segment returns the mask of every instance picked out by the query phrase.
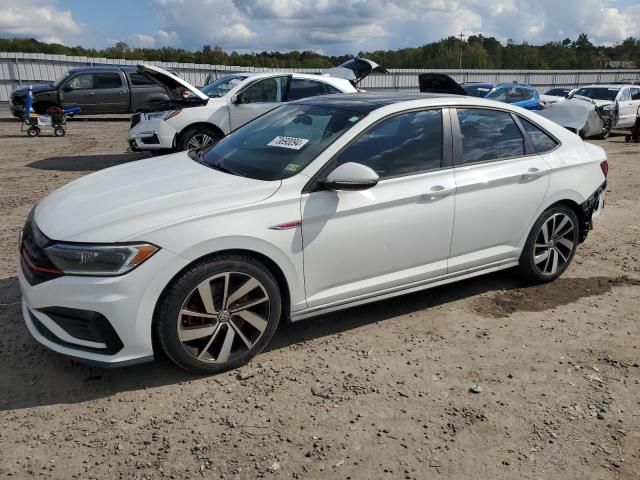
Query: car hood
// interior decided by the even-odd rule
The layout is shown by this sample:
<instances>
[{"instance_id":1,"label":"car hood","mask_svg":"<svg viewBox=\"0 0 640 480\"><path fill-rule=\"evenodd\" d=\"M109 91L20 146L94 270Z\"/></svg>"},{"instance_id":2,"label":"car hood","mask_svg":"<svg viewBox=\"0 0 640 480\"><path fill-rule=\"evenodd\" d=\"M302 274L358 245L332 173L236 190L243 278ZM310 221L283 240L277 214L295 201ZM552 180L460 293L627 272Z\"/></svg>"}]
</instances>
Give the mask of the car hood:
<instances>
[{"instance_id":1,"label":"car hood","mask_svg":"<svg viewBox=\"0 0 640 480\"><path fill-rule=\"evenodd\" d=\"M424 73L418 75L419 87L420 92L449 94L468 95L464 88L448 75L436 73Z\"/></svg>"},{"instance_id":2,"label":"car hood","mask_svg":"<svg viewBox=\"0 0 640 480\"><path fill-rule=\"evenodd\" d=\"M51 82L48 84L40 84L32 85L32 91L34 94L44 92L57 90L56 89ZM12 94L17 97L24 96L28 94L29 87L23 87L16 90Z\"/></svg>"},{"instance_id":3,"label":"car hood","mask_svg":"<svg viewBox=\"0 0 640 480\"><path fill-rule=\"evenodd\" d=\"M376 63L366 58L357 57L346 61L337 67L336 67L325 70L324 74L338 78L342 78L351 81L356 84L358 83L368 76L371 72L388 73L388 70Z\"/></svg>"},{"instance_id":4,"label":"car hood","mask_svg":"<svg viewBox=\"0 0 640 480\"><path fill-rule=\"evenodd\" d=\"M142 160L96 172L72 182L50 194L36 207L35 216L36 224L47 237L54 240L78 242L107 242L147 240L145 234L195 217L212 215L217 212L258 202L271 196L280 187L281 181L260 181L233 175L215 170L193 161L185 151L176 154Z\"/></svg>"},{"instance_id":5,"label":"car hood","mask_svg":"<svg viewBox=\"0 0 640 480\"><path fill-rule=\"evenodd\" d=\"M206 101L210 98L197 88L184 80L168 71L156 66L140 64L136 67L140 73L144 72L167 87L172 94L173 99L179 99L183 98L182 91L187 90L194 94L194 96L202 100Z\"/></svg>"}]
</instances>

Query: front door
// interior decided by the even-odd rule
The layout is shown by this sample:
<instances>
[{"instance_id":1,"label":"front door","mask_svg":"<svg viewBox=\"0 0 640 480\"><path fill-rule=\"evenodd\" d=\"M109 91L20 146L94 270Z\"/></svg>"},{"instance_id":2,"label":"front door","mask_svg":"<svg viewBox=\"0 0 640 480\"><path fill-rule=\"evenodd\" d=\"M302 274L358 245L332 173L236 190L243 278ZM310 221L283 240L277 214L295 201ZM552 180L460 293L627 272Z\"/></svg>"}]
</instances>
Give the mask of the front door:
<instances>
[{"instance_id":1,"label":"front door","mask_svg":"<svg viewBox=\"0 0 640 480\"><path fill-rule=\"evenodd\" d=\"M372 126L332 160L321 176L325 176L338 165L349 162L361 163L370 167L378 173L380 180L376 187L360 191L336 191L311 187L311 193L303 194L301 205L305 282L308 307L338 304L350 298L385 294L446 273L454 210L454 182L452 169L442 167L450 158L450 134L443 135L443 131L449 131L448 116L435 109L395 115Z\"/></svg>"},{"instance_id":2,"label":"front door","mask_svg":"<svg viewBox=\"0 0 640 480\"><path fill-rule=\"evenodd\" d=\"M618 100L619 118L615 127L624 128L628 128L633 126L635 122L637 109L640 104L640 92L638 88L634 87L623 87L618 96ZM632 100L635 93L636 101Z\"/></svg>"},{"instance_id":3,"label":"front door","mask_svg":"<svg viewBox=\"0 0 640 480\"><path fill-rule=\"evenodd\" d=\"M291 76L288 75L263 78L250 85L240 93L238 94L236 102L229 105L230 125L232 131L259 116L279 106L286 98L287 89Z\"/></svg>"},{"instance_id":4,"label":"front door","mask_svg":"<svg viewBox=\"0 0 640 480\"><path fill-rule=\"evenodd\" d=\"M70 77L62 87L61 96L61 103L64 108L77 107L81 107L81 113L94 113L95 105L94 82L94 73L81 73L74 76Z\"/></svg>"},{"instance_id":5,"label":"front door","mask_svg":"<svg viewBox=\"0 0 640 480\"><path fill-rule=\"evenodd\" d=\"M449 264L449 272L461 271L513 258L522 237L528 233L528 229L545 196L550 177L550 168L543 156L538 155L509 112L482 108L464 108L452 115L454 135L456 200L455 219Z\"/></svg>"}]
</instances>

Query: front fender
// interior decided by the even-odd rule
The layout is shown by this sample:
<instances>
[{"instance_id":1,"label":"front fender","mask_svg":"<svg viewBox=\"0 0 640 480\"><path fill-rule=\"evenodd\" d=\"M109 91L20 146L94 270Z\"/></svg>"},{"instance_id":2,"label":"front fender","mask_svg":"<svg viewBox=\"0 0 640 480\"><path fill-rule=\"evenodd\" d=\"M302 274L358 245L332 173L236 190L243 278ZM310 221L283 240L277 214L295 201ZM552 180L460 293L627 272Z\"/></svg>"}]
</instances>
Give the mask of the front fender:
<instances>
[{"instance_id":1,"label":"front fender","mask_svg":"<svg viewBox=\"0 0 640 480\"><path fill-rule=\"evenodd\" d=\"M288 284L292 311L302 309L307 307L305 296L302 268L302 251L296 252L296 245L301 244L300 228L290 231L294 237L291 243L287 242L284 244L293 245L292 251L287 254L281 247L269 242L255 237L241 236L226 236L204 241L194 245L179 254L191 263L203 257L213 254L226 251L245 251L250 254L254 253L266 257L275 263L281 270ZM292 261L292 257L298 260L297 265ZM277 232L282 234L285 232Z\"/></svg>"}]
</instances>

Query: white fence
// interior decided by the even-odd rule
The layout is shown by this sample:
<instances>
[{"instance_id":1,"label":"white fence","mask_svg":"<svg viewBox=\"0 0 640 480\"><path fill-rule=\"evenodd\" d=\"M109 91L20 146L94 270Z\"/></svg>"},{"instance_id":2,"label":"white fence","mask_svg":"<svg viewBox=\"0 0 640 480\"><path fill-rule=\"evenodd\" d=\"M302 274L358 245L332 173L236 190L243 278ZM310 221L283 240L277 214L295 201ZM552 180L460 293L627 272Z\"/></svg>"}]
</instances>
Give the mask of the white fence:
<instances>
[{"instance_id":1,"label":"white fence","mask_svg":"<svg viewBox=\"0 0 640 480\"><path fill-rule=\"evenodd\" d=\"M592 83L600 83L640 78L640 69L575 70L458 70L426 69L392 69L389 74L373 74L362 82L361 87L371 90L393 90L418 91L418 73L436 72L449 74L459 82L470 81L498 83L516 81L532 85L542 92L549 88L557 86L572 88L581 85ZM52 81L71 68L92 65L135 65L143 61L42 54L0 52L0 102L8 102L11 91L21 86ZM297 69L283 68L275 69L217 65L163 62L143 62L174 70L193 85L202 85L210 72L217 76L240 71L275 71L309 73L321 73L322 69Z\"/></svg>"}]
</instances>

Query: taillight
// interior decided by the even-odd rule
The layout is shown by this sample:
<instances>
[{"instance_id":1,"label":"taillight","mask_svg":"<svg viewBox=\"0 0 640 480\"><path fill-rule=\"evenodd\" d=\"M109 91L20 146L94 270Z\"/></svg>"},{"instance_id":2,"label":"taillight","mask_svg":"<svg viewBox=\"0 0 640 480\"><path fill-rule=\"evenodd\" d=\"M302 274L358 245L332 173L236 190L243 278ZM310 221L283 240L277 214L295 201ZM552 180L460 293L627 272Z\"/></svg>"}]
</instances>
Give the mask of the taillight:
<instances>
[{"instance_id":1,"label":"taillight","mask_svg":"<svg viewBox=\"0 0 640 480\"><path fill-rule=\"evenodd\" d=\"M607 177L609 168L608 162L609 161L605 160L600 163L600 166L605 178Z\"/></svg>"}]
</instances>

